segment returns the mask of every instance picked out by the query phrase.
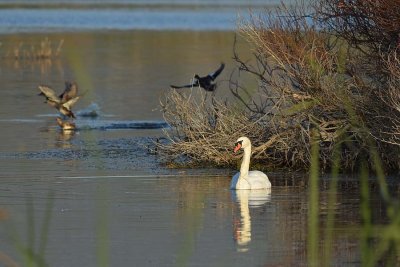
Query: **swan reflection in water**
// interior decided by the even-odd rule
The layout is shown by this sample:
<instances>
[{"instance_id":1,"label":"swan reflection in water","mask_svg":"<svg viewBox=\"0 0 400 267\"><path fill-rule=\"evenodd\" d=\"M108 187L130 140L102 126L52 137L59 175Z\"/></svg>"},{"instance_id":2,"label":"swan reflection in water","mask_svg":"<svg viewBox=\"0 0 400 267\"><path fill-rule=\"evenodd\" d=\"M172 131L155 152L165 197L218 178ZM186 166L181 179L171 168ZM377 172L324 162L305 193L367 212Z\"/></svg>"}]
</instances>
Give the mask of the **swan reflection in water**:
<instances>
[{"instance_id":1,"label":"swan reflection in water","mask_svg":"<svg viewBox=\"0 0 400 267\"><path fill-rule=\"evenodd\" d=\"M247 246L251 240L251 223L250 208L257 208L262 206L271 200L271 189L259 189L257 190L231 190L232 198L235 202L239 204L240 218L234 218L233 226L234 228L233 237L238 246L238 252L244 252L249 251Z\"/></svg>"}]
</instances>

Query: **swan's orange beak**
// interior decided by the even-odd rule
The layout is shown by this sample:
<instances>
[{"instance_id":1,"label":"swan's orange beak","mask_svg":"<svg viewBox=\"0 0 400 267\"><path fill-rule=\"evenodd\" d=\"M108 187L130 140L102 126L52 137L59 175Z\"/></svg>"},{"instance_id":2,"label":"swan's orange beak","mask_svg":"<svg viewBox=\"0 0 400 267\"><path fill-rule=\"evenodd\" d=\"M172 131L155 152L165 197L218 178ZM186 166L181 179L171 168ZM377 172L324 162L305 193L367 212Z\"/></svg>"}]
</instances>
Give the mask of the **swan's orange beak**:
<instances>
[{"instance_id":1,"label":"swan's orange beak","mask_svg":"<svg viewBox=\"0 0 400 267\"><path fill-rule=\"evenodd\" d=\"M236 146L234 148L234 153L236 153L239 149L240 151L241 145L241 143L236 143Z\"/></svg>"}]
</instances>

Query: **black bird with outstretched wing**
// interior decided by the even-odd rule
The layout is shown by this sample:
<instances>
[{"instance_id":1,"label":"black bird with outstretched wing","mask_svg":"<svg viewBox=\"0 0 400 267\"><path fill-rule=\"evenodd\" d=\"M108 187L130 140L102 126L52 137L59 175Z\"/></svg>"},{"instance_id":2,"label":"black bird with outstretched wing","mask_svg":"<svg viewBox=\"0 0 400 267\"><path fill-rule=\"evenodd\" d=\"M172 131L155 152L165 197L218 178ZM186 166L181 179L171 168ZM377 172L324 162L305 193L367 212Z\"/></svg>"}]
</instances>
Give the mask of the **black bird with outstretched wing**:
<instances>
[{"instance_id":1,"label":"black bird with outstretched wing","mask_svg":"<svg viewBox=\"0 0 400 267\"><path fill-rule=\"evenodd\" d=\"M194 82L191 84L180 86L171 85L170 87L176 89L185 88L200 87L207 91L213 91L216 89L216 85L215 80L220 74L223 70L226 64L222 63L221 63L220 67L214 72L207 75L208 76L201 77L197 74L195 74L194 78Z\"/></svg>"}]
</instances>

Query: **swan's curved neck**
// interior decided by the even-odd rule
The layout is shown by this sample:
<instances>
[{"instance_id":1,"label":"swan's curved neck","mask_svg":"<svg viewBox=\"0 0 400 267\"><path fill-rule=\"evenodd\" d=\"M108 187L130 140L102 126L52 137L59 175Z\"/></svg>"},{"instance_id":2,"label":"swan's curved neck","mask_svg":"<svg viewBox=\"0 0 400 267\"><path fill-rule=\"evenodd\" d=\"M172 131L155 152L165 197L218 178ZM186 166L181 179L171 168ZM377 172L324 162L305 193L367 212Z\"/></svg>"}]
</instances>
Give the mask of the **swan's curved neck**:
<instances>
[{"instance_id":1,"label":"swan's curved neck","mask_svg":"<svg viewBox=\"0 0 400 267\"><path fill-rule=\"evenodd\" d=\"M240 178L244 178L248 176L250 162L251 150L251 145L250 145L245 148L244 149L244 154L241 165L240 172Z\"/></svg>"}]
</instances>

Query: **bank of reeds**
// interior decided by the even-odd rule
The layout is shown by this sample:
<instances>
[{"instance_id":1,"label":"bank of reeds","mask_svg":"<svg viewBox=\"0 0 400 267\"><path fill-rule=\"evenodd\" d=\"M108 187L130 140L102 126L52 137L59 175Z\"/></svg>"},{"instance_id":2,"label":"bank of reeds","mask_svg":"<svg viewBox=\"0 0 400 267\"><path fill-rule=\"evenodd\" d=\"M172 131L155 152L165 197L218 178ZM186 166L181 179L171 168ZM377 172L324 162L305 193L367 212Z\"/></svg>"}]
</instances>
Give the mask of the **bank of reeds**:
<instances>
[{"instance_id":1,"label":"bank of reeds","mask_svg":"<svg viewBox=\"0 0 400 267\"><path fill-rule=\"evenodd\" d=\"M231 81L229 89L235 100L223 100L212 98L196 97L171 91L166 96L163 108L166 119L173 129L166 133L170 143L160 145L160 151L172 161L183 156L198 163L230 164L233 158L228 151L237 137L248 134L255 146L254 159L264 166L287 167L294 169L309 169L311 162L311 131L316 130L319 134L319 162L322 170L332 168L333 148L339 139L346 136L340 152L340 170L356 170L361 155L367 155L371 144L367 142L362 129L367 129L381 158L384 169L390 171L399 170L399 114L399 78L400 70L396 43L392 41L382 42L380 35L369 34L368 43L357 42L349 37L365 34L359 24L349 25L345 23L365 16L363 1L342 1L348 8L343 12L343 5L336 1L324 0L307 7L303 2L290 7L282 6L276 10L252 15L250 20L241 22L237 32L254 46L254 60L250 62L233 53L240 73L253 76L258 80L258 89L247 87L238 81ZM367 8L383 9L391 5L388 0ZM375 25L366 18L363 22L371 28ZM357 26L351 35L347 28ZM380 33L387 28L381 26ZM366 158L370 166L372 159ZM342 35L341 29L347 29ZM377 20L372 15L371 20ZM398 25L396 31L400 33Z\"/></svg>"},{"instance_id":2,"label":"bank of reeds","mask_svg":"<svg viewBox=\"0 0 400 267\"><path fill-rule=\"evenodd\" d=\"M232 140L239 137L239 134L245 134L254 140L258 140L258 136L263 135L263 129L257 122L248 120L247 115L240 109L230 106L228 103L220 101L214 98L207 97L205 93L194 88L187 91L183 91L171 90L161 102L165 120L170 124L171 129L165 129L164 132L168 140L166 143L157 143L162 155L176 163L190 163L198 164L212 161L214 164L222 166L233 163L232 150Z\"/></svg>"},{"instance_id":3,"label":"bank of reeds","mask_svg":"<svg viewBox=\"0 0 400 267\"><path fill-rule=\"evenodd\" d=\"M40 41L38 45L32 44L25 44L21 42L16 46L6 51L4 57L16 60L39 60L52 59L58 57L60 54L64 41L63 39L58 42L58 44L54 45L51 40L47 37L46 37Z\"/></svg>"}]
</instances>

